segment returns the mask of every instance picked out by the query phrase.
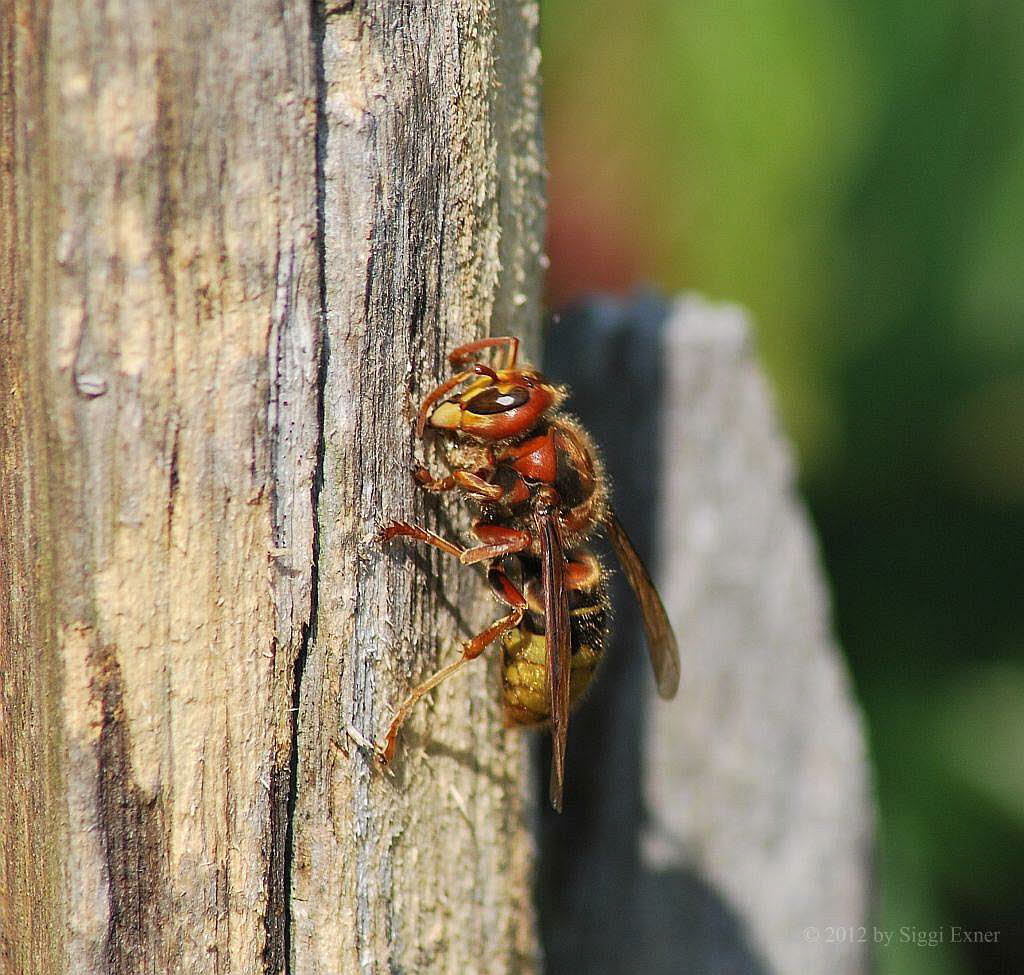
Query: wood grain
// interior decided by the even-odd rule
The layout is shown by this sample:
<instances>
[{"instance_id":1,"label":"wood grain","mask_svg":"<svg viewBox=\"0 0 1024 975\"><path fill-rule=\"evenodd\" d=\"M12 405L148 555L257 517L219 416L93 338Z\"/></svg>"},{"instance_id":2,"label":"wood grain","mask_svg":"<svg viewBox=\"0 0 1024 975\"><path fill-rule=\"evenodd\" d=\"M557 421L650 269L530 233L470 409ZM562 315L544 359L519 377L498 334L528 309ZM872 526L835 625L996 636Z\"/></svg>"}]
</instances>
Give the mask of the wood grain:
<instances>
[{"instance_id":1,"label":"wood grain","mask_svg":"<svg viewBox=\"0 0 1024 975\"><path fill-rule=\"evenodd\" d=\"M0 667L3 683L2 766L14 787L1 790L0 959L10 972L278 972L286 964L284 884L294 668L310 622L320 294L316 230L315 75L309 4L251 1L220 6L127 0L102 5L5 3L3 11L3 246L2 419Z\"/></svg>"},{"instance_id":2,"label":"wood grain","mask_svg":"<svg viewBox=\"0 0 1024 975\"><path fill-rule=\"evenodd\" d=\"M368 739L382 734L393 706L419 680L459 653L459 644L493 618L497 609L478 572L458 566L439 553L377 547L375 531L384 519L419 520L451 536L466 528L464 511L423 499L408 472L419 450L411 428L420 397L447 373L446 354L455 345L490 333L523 335L528 353L536 351L541 269L542 164L539 140L537 9L535 2L445 2L423 5L376 1L326 9L322 77L326 140L323 146L326 321L323 484L319 497L319 579L315 634L303 667L299 705L299 763L292 877L295 972L306 975L361 971L530 972L535 952L529 895L530 840L525 828L523 738L502 732L493 652L433 692L402 731L392 779L379 774L344 732L349 723Z\"/></svg>"},{"instance_id":3,"label":"wood grain","mask_svg":"<svg viewBox=\"0 0 1024 975\"><path fill-rule=\"evenodd\" d=\"M449 347L488 333L515 332L536 348L543 217L535 3L406 4L192 3L31 4L9 0L3 6L2 284L2 583L0 758L14 785L0 792L0 957L7 972L529 971L535 963L521 740L501 732L492 670L482 661L411 721L393 781L378 776L343 736L349 722L373 738L396 698L494 611L479 578L428 557L382 552L371 540L379 519L414 515L451 531L466 527L465 514L416 499L408 473L416 399L442 374Z\"/></svg>"}]
</instances>

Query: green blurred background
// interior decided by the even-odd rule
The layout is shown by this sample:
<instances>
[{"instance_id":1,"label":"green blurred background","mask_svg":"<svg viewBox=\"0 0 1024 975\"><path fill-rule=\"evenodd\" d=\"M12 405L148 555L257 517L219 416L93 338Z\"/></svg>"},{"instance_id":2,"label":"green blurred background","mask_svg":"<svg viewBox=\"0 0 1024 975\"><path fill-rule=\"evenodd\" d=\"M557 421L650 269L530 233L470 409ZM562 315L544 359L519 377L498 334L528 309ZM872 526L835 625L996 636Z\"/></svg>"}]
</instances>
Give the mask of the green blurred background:
<instances>
[{"instance_id":1,"label":"green blurred background","mask_svg":"<svg viewBox=\"0 0 1024 975\"><path fill-rule=\"evenodd\" d=\"M1018 0L863 0L855 5L816 0L578 2L542 0L546 133L550 170L550 302L553 307L590 291L622 292L651 282L669 293L690 288L748 305L758 322L758 343L801 460L802 478L833 584L837 624L869 723L879 801L879 927L937 929L953 925L1000 931L997 945L893 945L876 953L882 975L1024 972L1024 278L1024 5Z\"/></svg>"}]
</instances>

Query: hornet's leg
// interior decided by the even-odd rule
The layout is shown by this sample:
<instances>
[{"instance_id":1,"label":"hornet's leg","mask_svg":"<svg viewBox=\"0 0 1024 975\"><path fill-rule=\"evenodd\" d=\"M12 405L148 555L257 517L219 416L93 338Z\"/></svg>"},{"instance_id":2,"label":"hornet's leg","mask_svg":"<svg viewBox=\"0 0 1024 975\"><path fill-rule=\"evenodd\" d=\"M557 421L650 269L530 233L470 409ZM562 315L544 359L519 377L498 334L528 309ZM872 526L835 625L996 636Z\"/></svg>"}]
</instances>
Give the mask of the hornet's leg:
<instances>
[{"instance_id":1,"label":"hornet's leg","mask_svg":"<svg viewBox=\"0 0 1024 975\"><path fill-rule=\"evenodd\" d=\"M503 488L484 479L479 473L487 473L486 469L476 473L463 469L459 469L444 477L438 478L433 476L426 467L417 464L412 471L414 478L421 487L432 493L441 493L449 491L458 486L471 496L493 501L500 500L505 493Z\"/></svg>"},{"instance_id":2,"label":"hornet's leg","mask_svg":"<svg viewBox=\"0 0 1024 975\"><path fill-rule=\"evenodd\" d=\"M460 559L466 554L466 550L431 531L422 527L403 522L393 521L381 529L379 536L381 543L385 543L395 537L408 537L426 543Z\"/></svg>"},{"instance_id":3,"label":"hornet's leg","mask_svg":"<svg viewBox=\"0 0 1024 975\"><path fill-rule=\"evenodd\" d=\"M531 532L512 529L486 522L479 522L474 525L473 531L485 544L466 549L423 527L403 522L393 521L381 529L379 536L381 542L385 543L395 537L408 537L426 543L458 558L465 566L523 551L530 546L532 539Z\"/></svg>"},{"instance_id":4,"label":"hornet's leg","mask_svg":"<svg viewBox=\"0 0 1024 975\"><path fill-rule=\"evenodd\" d=\"M443 477L435 477L424 465L418 464L412 468L412 475L419 485L429 492L434 493L442 493L452 490L457 482L451 473Z\"/></svg>"},{"instance_id":5,"label":"hornet's leg","mask_svg":"<svg viewBox=\"0 0 1024 975\"><path fill-rule=\"evenodd\" d=\"M488 646L519 625L527 606L527 600L500 567L491 567L489 577L493 591L501 600L511 607L511 612L496 621L464 644L460 658L442 668L415 688L396 710L382 742L375 746L377 761L383 765L389 764L394 755L398 731L415 705L423 696L470 661L479 656Z\"/></svg>"},{"instance_id":6,"label":"hornet's leg","mask_svg":"<svg viewBox=\"0 0 1024 975\"><path fill-rule=\"evenodd\" d=\"M454 349L449 355L449 362L454 367L462 366L476 359L475 353L488 348L504 347L506 352L506 360L503 369L512 369L515 365L517 360L519 341L517 337L509 336L488 338L472 342Z\"/></svg>"},{"instance_id":7,"label":"hornet's leg","mask_svg":"<svg viewBox=\"0 0 1024 975\"><path fill-rule=\"evenodd\" d=\"M476 521L473 526L473 533L485 544L464 550L459 557L461 562L467 565L524 551L530 546L533 540L532 533L526 530L519 530L484 521Z\"/></svg>"}]
</instances>

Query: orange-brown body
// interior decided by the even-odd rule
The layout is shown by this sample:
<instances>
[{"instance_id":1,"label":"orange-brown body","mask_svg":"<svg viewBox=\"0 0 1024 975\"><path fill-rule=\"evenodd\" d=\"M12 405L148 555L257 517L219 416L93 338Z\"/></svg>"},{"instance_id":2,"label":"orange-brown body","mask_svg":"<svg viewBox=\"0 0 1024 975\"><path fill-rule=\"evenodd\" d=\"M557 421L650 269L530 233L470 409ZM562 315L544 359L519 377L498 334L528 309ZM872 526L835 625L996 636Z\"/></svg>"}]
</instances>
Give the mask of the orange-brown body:
<instances>
[{"instance_id":1,"label":"orange-brown body","mask_svg":"<svg viewBox=\"0 0 1024 975\"><path fill-rule=\"evenodd\" d=\"M609 505L602 465L590 437L576 421L558 410L567 392L527 366L516 368L518 339L505 337L480 340L458 348L448 357L454 367L465 367L424 398L416 424L421 437L429 427L444 434L451 473L438 479L420 465L412 472L419 485L432 492L460 490L481 509L471 528L479 544L465 549L425 528L396 521L383 528L382 540L403 536L429 544L458 558L463 564L488 563L488 584L509 612L463 645L462 656L417 686L396 711L383 741L375 747L380 762L391 761L399 728L418 699L497 640L502 646L503 699L507 724L533 726L550 722L553 738L551 800L560 810L569 711L589 687L603 652L609 612L605 572L586 544L598 528L604 527L640 602L660 694L671 698L678 684L679 667L674 635L650 578ZM481 351L505 348L505 367L496 369L477 360Z\"/></svg>"}]
</instances>

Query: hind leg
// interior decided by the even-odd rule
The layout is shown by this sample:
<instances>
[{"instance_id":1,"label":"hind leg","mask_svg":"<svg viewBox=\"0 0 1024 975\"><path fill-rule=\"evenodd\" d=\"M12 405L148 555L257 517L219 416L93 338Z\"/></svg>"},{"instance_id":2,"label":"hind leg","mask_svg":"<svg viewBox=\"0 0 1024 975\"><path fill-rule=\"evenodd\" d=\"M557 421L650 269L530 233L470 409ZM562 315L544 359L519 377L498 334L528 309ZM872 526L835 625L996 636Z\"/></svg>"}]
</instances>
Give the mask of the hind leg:
<instances>
[{"instance_id":1,"label":"hind leg","mask_svg":"<svg viewBox=\"0 0 1024 975\"><path fill-rule=\"evenodd\" d=\"M520 624L528 601L500 567L493 566L488 574L492 590L499 599L512 608L508 614L494 622L463 645L460 658L442 668L412 690L396 710L382 741L375 745L376 760L384 767L390 763L394 755L398 732L416 704L423 696L470 661L481 655L485 649Z\"/></svg>"}]
</instances>

